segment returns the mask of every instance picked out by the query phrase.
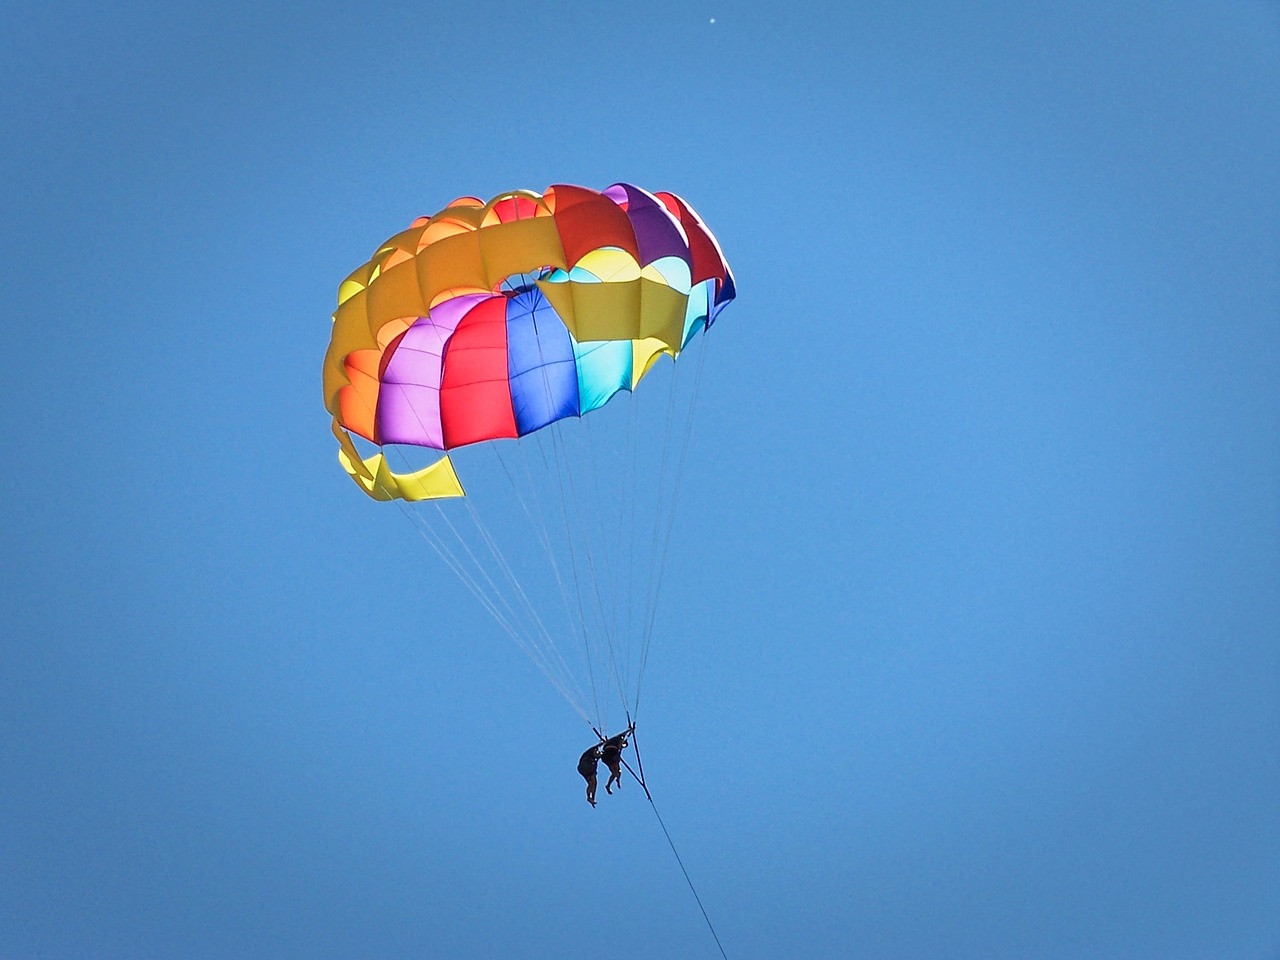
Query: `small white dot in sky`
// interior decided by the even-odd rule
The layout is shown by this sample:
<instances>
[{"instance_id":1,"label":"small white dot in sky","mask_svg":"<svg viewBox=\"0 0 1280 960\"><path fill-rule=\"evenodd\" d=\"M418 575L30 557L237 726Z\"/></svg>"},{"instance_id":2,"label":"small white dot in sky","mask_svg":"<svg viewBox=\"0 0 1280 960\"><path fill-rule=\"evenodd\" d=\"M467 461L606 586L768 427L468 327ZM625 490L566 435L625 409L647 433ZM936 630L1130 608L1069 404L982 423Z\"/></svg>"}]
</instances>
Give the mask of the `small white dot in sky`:
<instances>
[{"instance_id":1,"label":"small white dot in sky","mask_svg":"<svg viewBox=\"0 0 1280 960\"><path fill-rule=\"evenodd\" d=\"M716 24L716 19L713 17L708 21L712 24Z\"/></svg>"}]
</instances>

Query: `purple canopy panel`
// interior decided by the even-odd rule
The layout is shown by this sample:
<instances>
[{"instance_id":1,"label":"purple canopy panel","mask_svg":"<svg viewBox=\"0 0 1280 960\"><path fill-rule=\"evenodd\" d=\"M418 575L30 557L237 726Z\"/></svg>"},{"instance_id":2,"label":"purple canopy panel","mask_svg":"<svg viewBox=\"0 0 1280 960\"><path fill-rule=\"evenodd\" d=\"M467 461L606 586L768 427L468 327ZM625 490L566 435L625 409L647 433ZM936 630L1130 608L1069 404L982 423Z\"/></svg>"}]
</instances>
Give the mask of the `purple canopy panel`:
<instances>
[{"instance_id":1,"label":"purple canopy panel","mask_svg":"<svg viewBox=\"0 0 1280 960\"><path fill-rule=\"evenodd\" d=\"M641 267L667 256L679 257L692 266L688 240L679 224L659 201L646 191L629 184L617 184L603 192L618 203L625 197L627 208L626 212L636 237Z\"/></svg>"},{"instance_id":2,"label":"purple canopy panel","mask_svg":"<svg viewBox=\"0 0 1280 960\"><path fill-rule=\"evenodd\" d=\"M478 304L495 297L484 294L470 294L450 299L432 308L427 316L418 318L395 346L383 374L377 413L377 426L380 442L384 444L402 443L444 449L439 393L443 372L442 358L445 346L464 316Z\"/></svg>"}]
</instances>

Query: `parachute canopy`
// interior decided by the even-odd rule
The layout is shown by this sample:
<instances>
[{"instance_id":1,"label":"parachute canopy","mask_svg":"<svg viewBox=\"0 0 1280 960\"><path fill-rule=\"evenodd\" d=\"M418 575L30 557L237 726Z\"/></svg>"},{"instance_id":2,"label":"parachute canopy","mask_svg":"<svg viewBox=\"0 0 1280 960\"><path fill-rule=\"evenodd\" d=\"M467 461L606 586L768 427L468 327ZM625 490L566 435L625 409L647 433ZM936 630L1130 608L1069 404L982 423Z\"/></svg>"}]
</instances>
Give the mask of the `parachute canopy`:
<instances>
[{"instance_id":1,"label":"parachute canopy","mask_svg":"<svg viewBox=\"0 0 1280 960\"><path fill-rule=\"evenodd\" d=\"M376 499L419 500L463 496L463 489L448 455L415 472L393 473L381 452L362 457L351 434L376 445L403 444L445 451L469 444L527 435L566 417L579 417L605 405L617 392L633 390L659 355L676 356L696 333L710 326L735 293L734 279L716 240L689 205L676 195L619 183L599 192L579 186L553 185L542 194L513 190L487 201L465 196L392 237L341 284L323 374L324 400L332 417L342 465L367 494Z\"/></svg>"}]
</instances>

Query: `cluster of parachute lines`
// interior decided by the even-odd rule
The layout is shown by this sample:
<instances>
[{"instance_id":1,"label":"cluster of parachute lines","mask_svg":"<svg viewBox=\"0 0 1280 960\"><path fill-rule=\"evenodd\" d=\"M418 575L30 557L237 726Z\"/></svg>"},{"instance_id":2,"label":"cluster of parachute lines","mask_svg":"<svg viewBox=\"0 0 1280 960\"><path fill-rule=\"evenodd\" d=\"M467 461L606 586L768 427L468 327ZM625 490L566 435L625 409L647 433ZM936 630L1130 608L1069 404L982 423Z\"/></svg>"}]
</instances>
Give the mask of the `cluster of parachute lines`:
<instances>
[{"instance_id":1,"label":"cluster of parachute lines","mask_svg":"<svg viewBox=\"0 0 1280 960\"><path fill-rule=\"evenodd\" d=\"M454 457L468 468L469 492L461 501L400 502L400 509L427 545L584 722L599 732L621 727L638 716L662 596L705 357L701 349L694 363L668 364L650 377L665 375L665 404L646 403L648 397L632 396L605 415L553 425L519 440L481 446Z\"/></svg>"},{"instance_id":2,"label":"cluster of parachute lines","mask_svg":"<svg viewBox=\"0 0 1280 960\"><path fill-rule=\"evenodd\" d=\"M735 293L733 277L714 237L682 198L618 183L603 191L557 184L541 194L515 190L485 202L467 196L391 238L342 284L325 369L325 397L344 468L369 497L396 503L423 539L579 716L597 732L633 722L640 708L704 370L706 331ZM445 454L423 467L424 448Z\"/></svg>"}]
</instances>

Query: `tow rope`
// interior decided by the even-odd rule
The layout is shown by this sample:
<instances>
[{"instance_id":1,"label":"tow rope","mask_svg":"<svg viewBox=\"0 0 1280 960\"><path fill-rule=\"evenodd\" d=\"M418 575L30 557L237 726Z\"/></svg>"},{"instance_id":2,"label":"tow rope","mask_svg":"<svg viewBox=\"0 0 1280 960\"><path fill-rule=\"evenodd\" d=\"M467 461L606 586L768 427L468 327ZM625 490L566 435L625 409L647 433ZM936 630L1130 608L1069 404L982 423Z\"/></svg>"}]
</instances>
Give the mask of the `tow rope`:
<instances>
[{"instance_id":1,"label":"tow rope","mask_svg":"<svg viewBox=\"0 0 1280 960\"><path fill-rule=\"evenodd\" d=\"M620 762L641 787L650 805L703 917L723 960L728 959L719 937L668 830L663 821L643 776L643 768L637 742L635 738L634 723L630 724L631 742L634 748L638 766L640 770L639 774L619 755Z\"/></svg>"}]
</instances>

